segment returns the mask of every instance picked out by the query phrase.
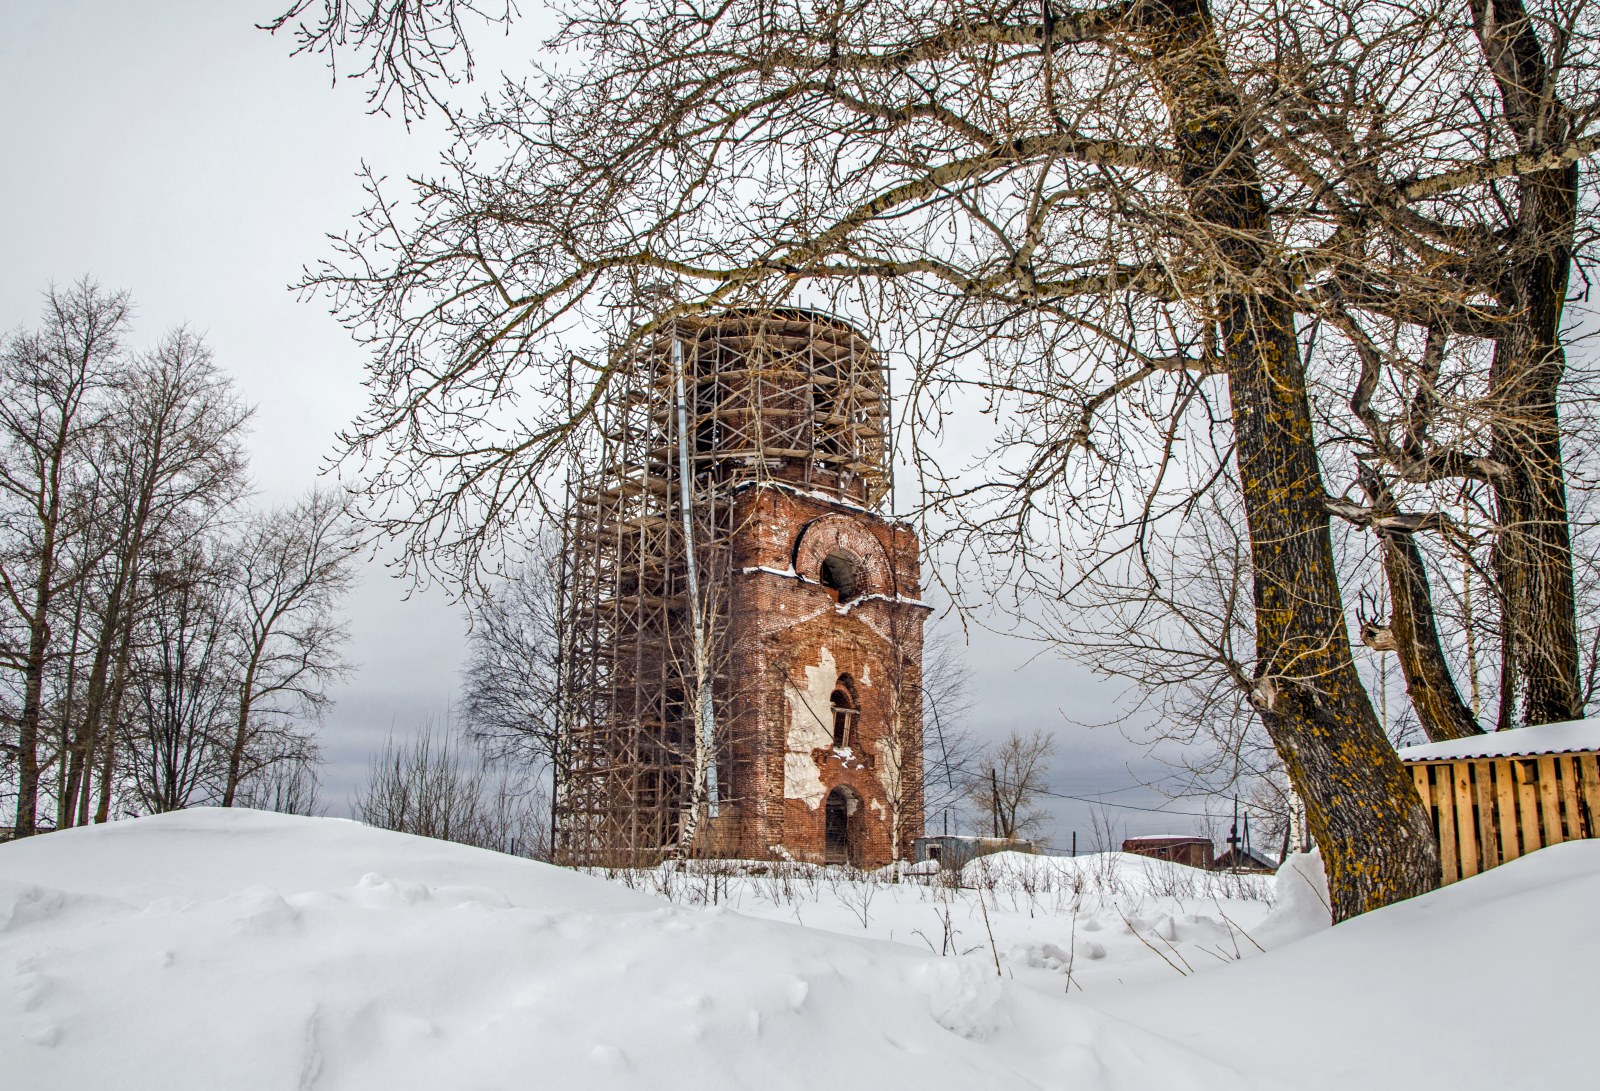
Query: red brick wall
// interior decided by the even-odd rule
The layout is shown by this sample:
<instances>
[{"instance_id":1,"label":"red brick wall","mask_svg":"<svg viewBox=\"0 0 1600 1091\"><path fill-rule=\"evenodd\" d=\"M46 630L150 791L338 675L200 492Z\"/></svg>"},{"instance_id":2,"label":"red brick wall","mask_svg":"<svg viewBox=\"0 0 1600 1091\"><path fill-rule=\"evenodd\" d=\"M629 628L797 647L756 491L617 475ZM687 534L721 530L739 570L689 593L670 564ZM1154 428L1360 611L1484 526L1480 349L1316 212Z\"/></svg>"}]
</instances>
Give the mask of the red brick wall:
<instances>
[{"instance_id":1,"label":"red brick wall","mask_svg":"<svg viewBox=\"0 0 1600 1091\"><path fill-rule=\"evenodd\" d=\"M903 857L922 828L920 678L924 608L919 604L918 542L910 529L859 509L764 484L742 490L735 505L732 584L725 640L723 795L727 802L708 834L706 849L717 854L761 858L778 855L817 861L824 859L826 798L837 787L853 793L856 806L850 822L853 861L872 868L894 860L896 832ZM826 700L839 675L848 675L860 710L848 749L834 750ZM819 582L822 559L839 551L858 559L862 596L842 607L834 591Z\"/></svg>"}]
</instances>

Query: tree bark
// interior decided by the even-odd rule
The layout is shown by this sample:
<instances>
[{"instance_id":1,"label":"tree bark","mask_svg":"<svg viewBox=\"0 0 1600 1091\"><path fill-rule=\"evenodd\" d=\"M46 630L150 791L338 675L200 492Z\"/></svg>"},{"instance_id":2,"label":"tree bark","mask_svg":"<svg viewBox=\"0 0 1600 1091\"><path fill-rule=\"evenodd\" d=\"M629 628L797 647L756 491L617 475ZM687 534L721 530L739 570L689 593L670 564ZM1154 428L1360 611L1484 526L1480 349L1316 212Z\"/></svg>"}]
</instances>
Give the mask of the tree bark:
<instances>
[{"instance_id":1,"label":"tree bark","mask_svg":"<svg viewBox=\"0 0 1600 1091\"><path fill-rule=\"evenodd\" d=\"M1205 0L1171 0L1135 10L1151 41L1154 69L1167 103L1191 214L1211 228L1220 267L1216 318L1226 359L1238 471L1251 546L1257 647L1253 701L1306 809L1328 873L1334 919L1341 920L1433 889L1441 877L1429 817L1379 724L1351 659L1304 374L1286 279L1272 261L1270 221L1239 103Z\"/></svg>"},{"instance_id":2,"label":"tree bark","mask_svg":"<svg viewBox=\"0 0 1600 1091\"><path fill-rule=\"evenodd\" d=\"M49 642L49 628L47 618L53 572L46 560L40 564L40 582L35 596L33 616L30 620L29 646L24 675L24 699L18 731L18 789L13 834L18 838L30 836L37 832L37 810L40 769L38 757L39 728L42 711L42 692L45 660ZM50 552L50 537L47 533L46 557Z\"/></svg>"},{"instance_id":3,"label":"tree bark","mask_svg":"<svg viewBox=\"0 0 1600 1091\"><path fill-rule=\"evenodd\" d=\"M86 686L83 715L71 749L65 796L60 809L66 816L63 826L87 824L94 774L94 756L99 750L101 726L104 722L113 661L116 656L127 581L127 560L125 551L119 554L117 574L107 595Z\"/></svg>"},{"instance_id":4,"label":"tree bark","mask_svg":"<svg viewBox=\"0 0 1600 1091\"><path fill-rule=\"evenodd\" d=\"M1390 630L1414 711L1430 742L1471 737L1484 731L1458 692L1438 634L1427 573L1422 555L1411 532L1387 531L1380 534L1383 564L1390 591L1391 613Z\"/></svg>"},{"instance_id":5,"label":"tree bark","mask_svg":"<svg viewBox=\"0 0 1600 1091\"><path fill-rule=\"evenodd\" d=\"M1559 331L1568 287L1577 208L1578 165L1567 167L1522 175L1517 182L1518 206L1511 247L1498 287L1499 303L1511 317L1508 329L1498 338L1490 371L1490 392L1496 411L1492 431L1492 457L1508 469L1493 483L1499 530L1493 554L1504 614L1501 726L1579 719L1582 711L1568 505L1565 490L1558 397L1566 363ZM1552 92L1544 46L1521 0L1468 0L1475 31L1499 91L1505 118L1523 152L1538 152L1569 139L1572 124L1569 110Z\"/></svg>"},{"instance_id":6,"label":"tree bark","mask_svg":"<svg viewBox=\"0 0 1600 1091\"><path fill-rule=\"evenodd\" d=\"M110 690L104 723L102 756L99 780L99 796L95 813L95 822L100 825L108 821L112 791L117 733L125 694L134 638L134 611L131 602L125 613L121 643ZM137 581L133 580L129 584L136 585Z\"/></svg>"},{"instance_id":7,"label":"tree bark","mask_svg":"<svg viewBox=\"0 0 1600 1091\"><path fill-rule=\"evenodd\" d=\"M249 738L248 730L249 720L255 694L255 679L261 647L251 648L251 656L244 679L241 683L234 737L229 752L229 759L221 805L227 809L233 806L241 776L244 754Z\"/></svg>"},{"instance_id":8,"label":"tree bark","mask_svg":"<svg viewBox=\"0 0 1600 1091\"><path fill-rule=\"evenodd\" d=\"M1571 260L1565 247L1539 246L1538 251L1514 263L1501 290L1502 304L1518 315L1511 330L1497 342L1491 369L1491 387L1496 409L1491 456L1508 468L1495 482L1494 494L1499 533L1492 555L1504 605L1504 642L1516 668L1506 674L1501 696L1507 719L1532 725L1582 717L1572 558L1557 394L1566 364L1559 331ZM1523 228L1542 241L1570 226L1574 215L1577 169L1553 173L1561 183L1524 180Z\"/></svg>"}]
</instances>

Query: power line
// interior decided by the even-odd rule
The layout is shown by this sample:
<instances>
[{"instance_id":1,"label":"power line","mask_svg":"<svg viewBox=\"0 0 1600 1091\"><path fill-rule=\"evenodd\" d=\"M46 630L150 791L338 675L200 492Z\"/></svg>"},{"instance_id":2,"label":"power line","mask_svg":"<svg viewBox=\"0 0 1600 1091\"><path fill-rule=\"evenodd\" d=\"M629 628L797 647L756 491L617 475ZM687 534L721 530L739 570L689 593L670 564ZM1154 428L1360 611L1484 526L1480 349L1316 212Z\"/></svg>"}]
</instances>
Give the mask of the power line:
<instances>
[{"instance_id":1,"label":"power line","mask_svg":"<svg viewBox=\"0 0 1600 1091\"><path fill-rule=\"evenodd\" d=\"M1103 806L1176 816L1185 816L1211 819L1219 816L1205 813L1170 810L1163 807L1145 807L1093 798L1041 790L1040 794L1054 798L1073 800Z\"/></svg>"}]
</instances>

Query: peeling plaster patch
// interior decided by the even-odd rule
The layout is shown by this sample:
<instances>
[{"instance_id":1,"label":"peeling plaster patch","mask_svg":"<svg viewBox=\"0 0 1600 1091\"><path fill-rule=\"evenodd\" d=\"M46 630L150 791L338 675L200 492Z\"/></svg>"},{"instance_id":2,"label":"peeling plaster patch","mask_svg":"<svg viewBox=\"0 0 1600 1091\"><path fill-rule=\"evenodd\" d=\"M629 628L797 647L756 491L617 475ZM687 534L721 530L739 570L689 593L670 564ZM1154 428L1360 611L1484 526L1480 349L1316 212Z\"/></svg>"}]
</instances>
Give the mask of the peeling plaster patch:
<instances>
[{"instance_id":1,"label":"peeling plaster patch","mask_svg":"<svg viewBox=\"0 0 1600 1091\"><path fill-rule=\"evenodd\" d=\"M803 800L809 809L816 810L827 794L817 765L810 755L790 751L784 754L784 791L786 798Z\"/></svg>"},{"instance_id":2,"label":"peeling plaster patch","mask_svg":"<svg viewBox=\"0 0 1600 1091\"><path fill-rule=\"evenodd\" d=\"M870 808L882 819L886 817L887 813L885 809L879 801L874 799L870 801Z\"/></svg>"},{"instance_id":3,"label":"peeling plaster patch","mask_svg":"<svg viewBox=\"0 0 1600 1091\"><path fill-rule=\"evenodd\" d=\"M832 747L832 693L838 677L837 663L831 651L824 646L820 651L820 663L805 668L805 688L791 685L787 691L790 713L784 760L784 794L786 798L805 800L808 808L816 810L827 794L811 751Z\"/></svg>"}]
</instances>

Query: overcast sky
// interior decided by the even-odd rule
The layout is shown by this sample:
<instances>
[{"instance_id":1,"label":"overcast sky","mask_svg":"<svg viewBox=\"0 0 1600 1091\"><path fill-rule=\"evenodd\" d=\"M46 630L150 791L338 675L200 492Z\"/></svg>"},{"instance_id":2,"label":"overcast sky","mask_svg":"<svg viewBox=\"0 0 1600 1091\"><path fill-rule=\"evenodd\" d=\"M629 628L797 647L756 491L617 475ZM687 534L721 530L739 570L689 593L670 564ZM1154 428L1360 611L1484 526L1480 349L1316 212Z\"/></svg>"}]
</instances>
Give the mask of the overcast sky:
<instances>
[{"instance_id":1,"label":"overcast sky","mask_svg":"<svg viewBox=\"0 0 1600 1091\"><path fill-rule=\"evenodd\" d=\"M0 270L0 330L34 323L44 288L86 275L134 294L139 343L180 322L200 330L256 412L250 446L259 504L287 501L311 487L333 451L336 433L361 408L363 356L318 300L300 301L288 289L302 266L326 254L325 234L342 231L362 202L355 174L363 159L390 176L426 170L442 146L437 130L368 115L359 85L331 86L327 69L252 26L274 15L286 0L13 0L0 41L1 206L7 219ZM337 691L323 731L329 813L342 814L371 754L391 730L403 734L446 714L458 681L465 627L461 613L438 590L412 593L374 561L349 603L350 657L359 669ZM1114 726L1088 731L1072 724L1114 718L1121 688L1027 645L973 631L974 729L987 738L1013 727L1055 729L1060 742L1051 780L1056 791L1144 807L1162 805L1163 796L1139 785L1164 771ZM525 4L526 20L512 43L487 36L480 58L487 73L536 47L541 14ZM1191 831L1195 818L1120 808L1105 811L1127 833ZM1074 828L1087 843L1093 807L1057 799L1054 839L1064 849ZM1192 799L1170 805L1171 813L1200 810Z\"/></svg>"}]
</instances>

